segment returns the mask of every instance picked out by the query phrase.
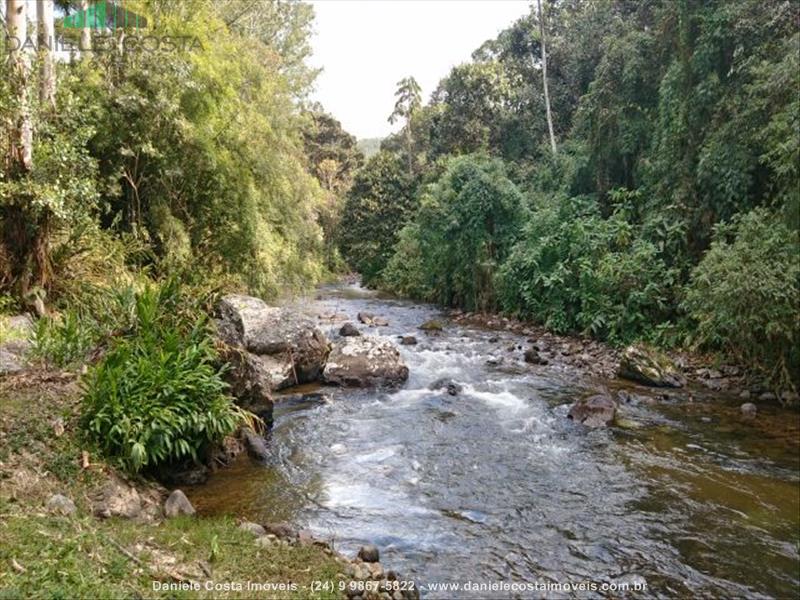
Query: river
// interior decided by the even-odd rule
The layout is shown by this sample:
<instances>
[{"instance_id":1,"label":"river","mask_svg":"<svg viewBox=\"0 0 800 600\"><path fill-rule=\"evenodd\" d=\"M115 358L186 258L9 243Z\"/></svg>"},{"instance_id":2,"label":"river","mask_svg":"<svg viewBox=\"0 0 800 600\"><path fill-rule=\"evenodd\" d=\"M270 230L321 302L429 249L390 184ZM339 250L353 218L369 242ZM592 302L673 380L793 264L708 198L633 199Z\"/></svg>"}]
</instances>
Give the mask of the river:
<instances>
[{"instance_id":1,"label":"river","mask_svg":"<svg viewBox=\"0 0 800 600\"><path fill-rule=\"evenodd\" d=\"M442 582L537 582L647 585L630 597L798 597L800 593L800 426L797 412L766 407L751 422L740 417L738 399L689 390L629 409L633 427L589 430L565 418L571 402L602 384L620 384L586 379L567 367L525 365L509 346L526 344L520 336L447 323L442 335L428 336L416 328L428 318L442 318L435 307L381 297L355 286L323 287L319 294L296 304L312 315L345 314L353 323L359 310L386 317L390 325L363 331L368 334L417 336L420 344L400 347L411 374L406 385L396 391L352 390L306 386L309 395L277 398L275 426L269 437L272 458L266 466L241 460L189 494L201 514L230 513L262 521L284 521L334 540L336 548L352 554L365 541L379 546L383 564L417 580L425 597L603 597L605 593L452 592L435 589ZM457 397L427 387L442 376L456 380L464 389ZM331 340L343 321L326 324Z\"/></svg>"}]
</instances>

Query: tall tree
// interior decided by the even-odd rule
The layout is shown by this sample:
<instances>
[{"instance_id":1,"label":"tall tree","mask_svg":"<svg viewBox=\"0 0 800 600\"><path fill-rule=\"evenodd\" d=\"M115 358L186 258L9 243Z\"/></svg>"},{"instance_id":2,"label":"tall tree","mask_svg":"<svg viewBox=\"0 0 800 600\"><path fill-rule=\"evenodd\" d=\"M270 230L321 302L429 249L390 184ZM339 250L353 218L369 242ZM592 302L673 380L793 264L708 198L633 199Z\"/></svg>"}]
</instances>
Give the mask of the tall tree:
<instances>
[{"instance_id":1,"label":"tall tree","mask_svg":"<svg viewBox=\"0 0 800 600\"><path fill-rule=\"evenodd\" d=\"M413 116L421 108L421 89L417 81L412 77L407 77L398 82L395 94L397 100L393 111L388 120L392 125L400 119L405 119L405 133L407 161L409 175L413 175L413 143L412 120Z\"/></svg>"},{"instance_id":2,"label":"tall tree","mask_svg":"<svg viewBox=\"0 0 800 600\"><path fill-rule=\"evenodd\" d=\"M52 50L55 39L54 16L54 9L53 0L37 0L38 42L40 57L40 100L43 105L55 106L56 79L54 58Z\"/></svg>"},{"instance_id":3,"label":"tall tree","mask_svg":"<svg viewBox=\"0 0 800 600\"><path fill-rule=\"evenodd\" d=\"M27 173L32 168L32 131L28 83L30 68L30 61L24 47L27 37L27 0L6 0L7 30L10 41L9 46L9 55L15 100L14 122L12 126L9 164L12 174L17 175Z\"/></svg>"},{"instance_id":4,"label":"tall tree","mask_svg":"<svg viewBox=\"0 0 800 600\"><path fill-rule=\"evenodd\" d=\"M546 112L550 141L553 154L557 154L557 148L554 133L548 85L547 70L546 38L545 33L544 14L542 8L541 0L537 0L539 28L540 32L541 63Z\"/></svg>"}]
</instances>

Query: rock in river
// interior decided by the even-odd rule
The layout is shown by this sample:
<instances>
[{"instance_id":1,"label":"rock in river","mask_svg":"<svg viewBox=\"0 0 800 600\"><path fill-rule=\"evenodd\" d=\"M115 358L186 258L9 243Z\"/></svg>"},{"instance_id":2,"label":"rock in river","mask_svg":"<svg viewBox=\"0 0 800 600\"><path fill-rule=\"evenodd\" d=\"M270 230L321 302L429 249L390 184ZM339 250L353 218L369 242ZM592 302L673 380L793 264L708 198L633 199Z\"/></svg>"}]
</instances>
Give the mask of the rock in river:
<instances>
[{"instance_id":1,"label":"rock in river","mask_svg":"<svg viewBox=\"0 0 800 600\"><path fill-rule=\"evenodd\" d=\"M328 340L313 320L293 310L269 306L262 300L251 296L231 295L223 298L219 305L220 321L218 325L218 336L224 342L247 353L245 360L247 376L261 386L267 386L270 391L316 380L322 371L329 349Z\"/></svg>"},{"instance_id":2,"label":"rock in river","mask_svg":"<svg viewBox=\"0 0 800 600\"><path fill-rule=\"evenodd\" d=\"M347 322L339 329L339 335L345 337L354 337L362 335L361 333L353 323Z\"/></svg>"},{"instance_id":3,"label":"rock in river","mask_svg":"<svg viewBox=\"0 0 800 600\"><path fill-rule=\"evenodd\" d=\"M442 378L435 381L429 385L429 389L436 391L445 390L449 395L454 396L458 395L464 388L454 380L447 378Z\"/></svg>"},{"instance_id":4,"label":"rock in river","mask_svg":"<svg viewBox=\"0 0 800 600\"><path fill-rule=\"evenodd\" d=\"M408 369L402 359L398 350L388 339L375 336L363 336L342 339L334 344L323 373L323 380L329 383L353 387L365 387L383 385L394 385L404 382L408 377Z\"/></svg>"},{"instance_id":5,"label":"rock in river","mask_svg":"<svg viewBox=\"0 0 800 600\"><path fill-rule=\"evenodd\" d=\"M613 422L616 412L616 405L610 396L606 394L598 394L577 401L571 408L568 414L568 418L575 421L592 428L607 426Z\"/></svg>"},{"instance_id":6,"label":"rock in river","mask_svg":"<svg viewBox=\"0 0 800 600\"><path fill-rule=\"evenodd\" d=\"M659 387L682 387L685 383L685 379L677 367L668 357L657 351L638 345L626 347L619 366L618 377L634 380L647 385Z\"/></svg>"}]
</instances>

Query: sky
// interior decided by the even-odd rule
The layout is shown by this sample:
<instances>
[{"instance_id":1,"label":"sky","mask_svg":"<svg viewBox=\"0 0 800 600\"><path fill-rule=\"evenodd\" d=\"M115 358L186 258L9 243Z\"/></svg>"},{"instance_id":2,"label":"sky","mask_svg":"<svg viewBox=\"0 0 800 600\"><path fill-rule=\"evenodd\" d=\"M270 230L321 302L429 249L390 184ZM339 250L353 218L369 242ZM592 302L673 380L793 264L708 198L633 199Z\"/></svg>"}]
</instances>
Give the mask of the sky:
<instances>
[{"instance_id":1,"label":"sky","mask_svg":"<svg viewBox=\"0 0 800 600\"><path fill-rule=\"evenodd\" d=\"M423 99L426 103L438 83L454 66L469 61L472 52L529 11L529 0L314 0L316 14L312 64L324 69L317 80L313 99L317 100L340 121L345 129L358 138L384 137L401 125L392 126L386 121L394 108L394 92L398 81L410 75L416 78L422 89Z\"/></svg>"}]
</instances>

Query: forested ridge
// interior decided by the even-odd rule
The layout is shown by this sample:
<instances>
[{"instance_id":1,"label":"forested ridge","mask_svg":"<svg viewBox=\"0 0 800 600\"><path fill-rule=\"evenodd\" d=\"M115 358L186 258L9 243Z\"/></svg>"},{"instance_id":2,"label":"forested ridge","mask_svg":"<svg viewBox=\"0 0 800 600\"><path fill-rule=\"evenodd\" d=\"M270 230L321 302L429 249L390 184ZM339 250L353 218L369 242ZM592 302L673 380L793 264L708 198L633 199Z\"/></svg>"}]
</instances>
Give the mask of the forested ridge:
<instances>
[{"instance_id":1,"label":"forested ridge","mask_svg":"<svg viewBox=\"0 0 800 600\"><path fill-rule=\"evenodd\" d=\"M544 324L557 332L585 333L616 344L640 340L667 347L686 347L722 353L780 387L797 385L800 362L797 345L800 328L799 248L800 42L798 5L787 1L690 2L649 0L642 2L546 1L473 52L472 61L453 68L424 105L412 77L399 83L394 118L404 118L403 131L387 139L356 177L344 208L346 224L340 243L345 257L369 284L409 296L469 310L500 311Z\"/></svg>"}]
</instances>

